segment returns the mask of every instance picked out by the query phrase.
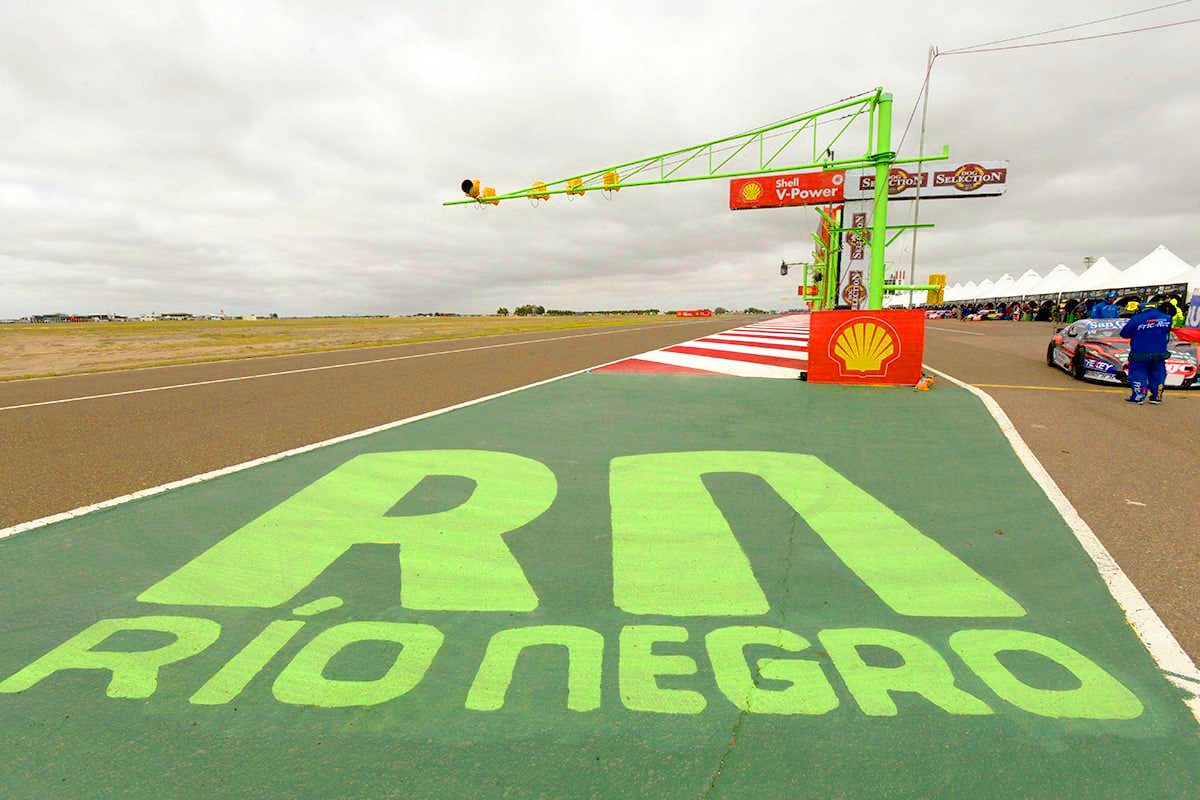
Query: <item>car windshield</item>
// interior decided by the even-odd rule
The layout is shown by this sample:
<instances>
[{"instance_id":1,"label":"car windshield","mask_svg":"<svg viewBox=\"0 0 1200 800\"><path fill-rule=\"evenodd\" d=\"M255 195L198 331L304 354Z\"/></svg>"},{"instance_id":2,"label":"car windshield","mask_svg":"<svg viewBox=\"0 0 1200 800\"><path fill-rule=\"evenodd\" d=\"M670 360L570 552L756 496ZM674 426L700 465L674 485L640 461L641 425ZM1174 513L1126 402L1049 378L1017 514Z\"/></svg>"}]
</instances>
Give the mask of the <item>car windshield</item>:
<instances>
[{"instance_id":1,"label":"car windshield","mask_svg":"<svg viewBox=\"0 0 1200 800\"><path fill-rule=\"evenodd\" d=\"M1085 333L1084 338L1088 340L1109 339L1120 339L1120 332L1125 320L1121 320L1119 324L1115 323L1111 325L1095 325L1089 326Z\"/></svg>"},{"instance_id":2,"label":"car windshield","mask_svg":"<svg viewBox=\"0 0 1200 800\"><path fill-rule=\"evenodd\" d=\"M1088 341L1107 340L1114 340L1112 344L1128 346L1128 340L1119 336L1121 326L1114 326L1112 327L1093 327L1086 330L1083 335L1083 339ZM1169 336L1168 346L1174 348L1180 341L1173 332Z\"/></svg>"}]
</instances>

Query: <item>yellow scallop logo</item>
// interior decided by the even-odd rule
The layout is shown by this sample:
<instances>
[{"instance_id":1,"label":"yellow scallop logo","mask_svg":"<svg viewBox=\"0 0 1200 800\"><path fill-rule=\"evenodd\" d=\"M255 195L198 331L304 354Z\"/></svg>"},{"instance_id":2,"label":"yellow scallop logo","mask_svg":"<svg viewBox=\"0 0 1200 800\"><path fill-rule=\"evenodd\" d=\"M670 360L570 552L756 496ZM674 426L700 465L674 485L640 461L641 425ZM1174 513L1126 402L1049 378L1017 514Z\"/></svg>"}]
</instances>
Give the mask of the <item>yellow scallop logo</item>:
<instances>
[{"instance_id":1,"label":"yellow scallop logo","mask_svg":"<svg viewBox=\"0 0 1200 800\"><path fill-rule=\"evenodd\" d=\"M882 377L886 375L888 365L900 355L899 338L892 326L877 318L869 317L856 317L843 324L831 337L830 356L839 363L840 371L843 376L850 374L862 377Z\"/></svg>"},{"instance_id":2,"label":"yellow scallop logo","mask_svg":"<svg viewBox=\"0 0 1200 800\"><path fill-rule=\"evenodd\" d=\"M741 191L741 197L744 202L755 202L762 196L763 190L761 184L755 181L751 181L742 186Z\"/></svg>"}]
</instances>

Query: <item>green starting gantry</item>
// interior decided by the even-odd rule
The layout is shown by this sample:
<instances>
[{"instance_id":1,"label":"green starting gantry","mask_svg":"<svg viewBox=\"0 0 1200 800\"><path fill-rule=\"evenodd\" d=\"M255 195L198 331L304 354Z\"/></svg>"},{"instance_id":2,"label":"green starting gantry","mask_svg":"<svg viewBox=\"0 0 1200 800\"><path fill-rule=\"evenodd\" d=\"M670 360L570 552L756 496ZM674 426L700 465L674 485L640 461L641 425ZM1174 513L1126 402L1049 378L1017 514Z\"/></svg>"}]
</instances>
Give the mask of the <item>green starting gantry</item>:
<instances>
[{"instance_id":1,"label":"green starting gantry","mask_svg":"<svg viewBox=\"0 0 1200 800\"><path fill-rule=\"evenodd\" d=\"M829 230L829 244L814 265L814 273L827 279L815 305L829 309L836 300L837 244L844 233L868 233L871 256L868 308L882 309L885 291L907 290L911 287L885 285L885 252L890 231L893 239L905 230L932 225L887 225L889 171L896 165L949 159L948 146L938 154L898 160L891 144L893 95L879 88L748 131L550 181L535 181L527 188L501 193L477 179L465 179L461 187L467 198L448 201L442 205L496 205L507 200L528 199L536 203L555 195L580 196L599 190L609 196L622 189L709 180L719 180L809 170L848 170L874 168L873 221L869 228L844 228L838 215L819 209ZM833 158L834 145L845 151L844 134L865 115L866 142L861 155L838 159ZM757 161L730 168L730 163L757 144Z\"/></svg>"}]
</instances>

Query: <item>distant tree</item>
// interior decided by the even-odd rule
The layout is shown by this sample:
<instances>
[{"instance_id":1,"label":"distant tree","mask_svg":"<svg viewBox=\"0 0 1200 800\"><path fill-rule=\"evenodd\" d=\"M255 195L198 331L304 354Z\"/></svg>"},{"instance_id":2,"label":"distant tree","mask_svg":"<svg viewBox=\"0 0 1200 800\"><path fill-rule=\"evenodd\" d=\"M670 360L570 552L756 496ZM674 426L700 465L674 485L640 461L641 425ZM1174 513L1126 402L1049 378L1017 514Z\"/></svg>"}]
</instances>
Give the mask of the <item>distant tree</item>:
<instances>
[{"instance_id":1,"label":"distant tree","mask_svg":"<svg viewBox=\"0 0 1200 800\"><path fill-rule=\"evenodd\" d=\"M509 316L509 310L505 307L499 307L496 313L499 316Z\"/></svg>"},{"instance_id":2,"label":"distant tree","mask_svg":"<svg viewBox=\"0 0 1200 800\"><path fill-rule=\"evenodd\" d=\"M545 309L542 305L538 305L534 307L536 309L532 312L538 315L545 315Z\"/></svg>"},{"instance_id":3,"label":"distant tree","mask_svg":"<svg viewBox=\"0 0 1200 800\"><path fill-rule=\"evenodd\" d=\"M714 309L714 314L721 315L730 313L729 310L723 307L718 307Z\"/></svg>"},{"instance_id":4,"label":"distant tree","mask_svg":"<svg viewBox=\"0 0 1200 800\"><path fill-rule=\"evenodd\" d=\"M748 314L766 314L767 312L761 309L754 307L747 307L743 313Z\"/></svg>"}]
</instances>

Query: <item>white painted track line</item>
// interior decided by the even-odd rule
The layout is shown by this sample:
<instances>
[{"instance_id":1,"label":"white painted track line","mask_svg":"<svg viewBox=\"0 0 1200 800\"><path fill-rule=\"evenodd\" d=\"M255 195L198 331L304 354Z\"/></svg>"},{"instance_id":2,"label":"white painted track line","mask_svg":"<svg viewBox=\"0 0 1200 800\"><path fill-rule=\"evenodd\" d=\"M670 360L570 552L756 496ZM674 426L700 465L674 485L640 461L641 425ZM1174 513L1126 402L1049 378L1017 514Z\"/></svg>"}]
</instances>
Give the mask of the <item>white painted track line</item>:
<instances>
[{"instance_id":1,"label":"white painted track line","mask_svg":"<svg viewBox=\"0 0 1200 800\"><path fill-rule=\"evenodd\" d=\"M807 339L798 339L786 341L750 336L727 336L724 333L693 340L699 344L710 344L719 343L735 345L760 345L766 348L774 349L779 352L800 352L786 349L792 347L801 347L807 345ZM808 347L804 347L805 352Z\"/></svg>"},{"instance_id":2,"label":"white painted track line","mask_svg":"<svg viewBox=\"0 0 1200 800\"><path fill-rule=\"evenodd\" d=\"M429 418L574 376L628 359L628 355L613 360L503 391L392 422L306 445L142 490L63 512L0 529L0 540L5 538L58 522L82 516L95 511L120 505L134 500L159 494L174 489L203 482L327 446L359 438Z\"/></svg>"},{"instance_id":3,"label":"white painted track line","mask_svg":"<svg viewBox=\"0 0 1200 800\"><path fill-rule=\"evenodd\" d=\"M965 389L980 398L998 425L1027 471L1043 490L1094 563L1111 594L1125 613L1129 622L1168 680L1191 695L1185 702L1200 722L1200 670L1077 511L1020 435L1008 416L995 399L984 391L925 364L925 369Z\"/></svg>"},{"instance_id":4,"label":"white painted track line","mask_svg":"<svg viewBox=\"0 0 1200 800\"><path fill-rule=\"evenodd\" d=\"M796 379L806 370L810 322L808 317L779 317L760 323L742 326L635 356L631 361L654 362L665 365L701 370L713 374L742 377ZM787 363L760 363L762 356Z\"/></svg>"},{"instance_id":5,"label":"white painted track line","mask_svg":"<svg viewBox=\"0 0 1200 800\"><path fill-rule=\"evenodd\" d=\"M713 351L759 355L800 360L807 360L807 355L798 351L778 349L767 345L743 344L739 342L717 342L694 340L690 342L676 346ZM669 347L664 349L670 351Z\"/></svg>"},{"instance_id":6,"label":"white painted track line","mask_svg":"<svg viewBox=\"0 0 1200 800\"><path fill-rule=\"evenodd\" d=\"M606 335L652 329L664 330L711 321L706 319L693 322L670 324L666 327L658 325L619 328L610 330L493 344L387 357L358 361L260 373L151 387L4 406L0 406L0 412L14 410L146 393L234 382L369 365L492 349L521 346L547 342ZM202 363L190 366L206 366ZM61 376L66 377L86 377L82 376Z\"/></svg>"},{"instance_id":7,"label":"white painted track line","mask_svg":"<svg viewBox=\"0 0 1200 800\"><path fill-rule=\"evenodd\" d=\"M659 350L632 357L640 361L649 361L677 366L699 369L712 372L718 367L722 370L721 374L743 377L750 377L788 379L796 379L799 373L799 369L745 361L721 360L719 365L714 365L715 359L703 356Z\"/></svg>"}]
</instances>

